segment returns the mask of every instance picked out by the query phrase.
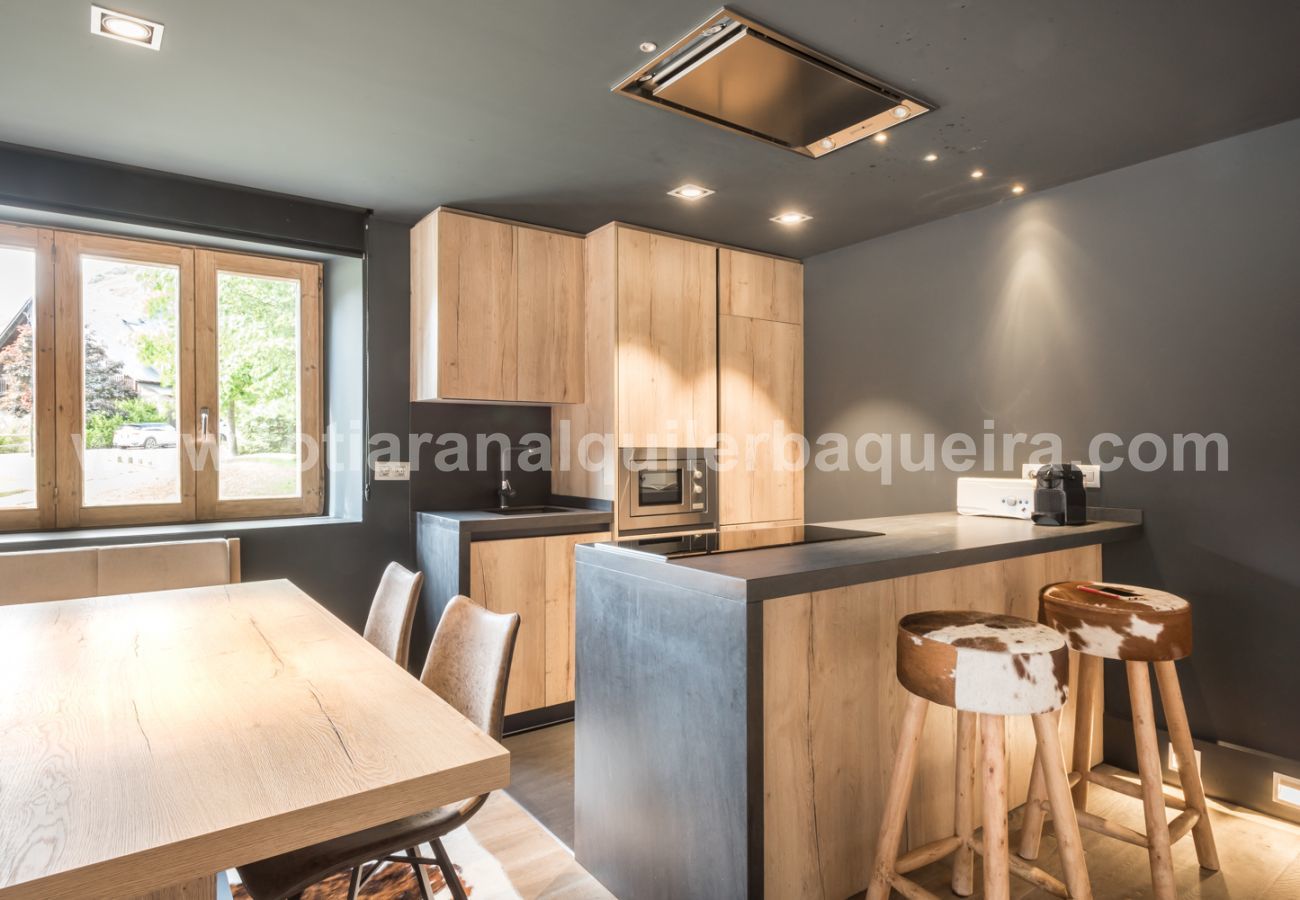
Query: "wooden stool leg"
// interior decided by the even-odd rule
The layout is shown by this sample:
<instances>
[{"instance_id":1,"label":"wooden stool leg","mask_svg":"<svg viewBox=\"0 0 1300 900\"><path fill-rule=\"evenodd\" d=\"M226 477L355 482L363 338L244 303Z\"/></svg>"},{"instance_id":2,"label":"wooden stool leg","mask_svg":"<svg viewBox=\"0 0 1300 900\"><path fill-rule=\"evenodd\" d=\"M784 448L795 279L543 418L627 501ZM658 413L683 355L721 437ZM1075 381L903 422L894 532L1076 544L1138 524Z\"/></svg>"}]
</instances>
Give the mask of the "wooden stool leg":
<instances>
[{"instance_id":1,"label":"wooden stool leg","mask_svg":"<svg viewBox=\"0 0 1300 900\"><path fill-rule=\"evenodd\" d=\"M977 718L976 713L959 711L957 726L955 824L957 836L962 839L964 845L956 851L953 863L951 886L953 894L964 897L969 896L974 890L974 853L971 843L975 826L974 803L976 764L976 754L978 743Z\"/></svg>"},{"instance_id":2,"label":"wooden stool leg","mask_svg":"<svg viewBox=\"0 0 1300 900\"><path fill-rule=\"evenodd\" d=\"M1075 723L1072 750L1071 771L1079 773L1081 777L1073 789L1074 804L1076 809L1085 810L1087 801L1088 782L1085 776L1090 772L1094 741L1093 727L1095 710L1101 689L1103 662L1101 658L1080 653L1078 659L1077 694L1075 701Z\"/></svg>"},{"instance_id":3,"label":"wooden stool leg","mask_svg":"<svg viewBox=\"0 0 1300 900\"><path fill-rule=\"evenodd\" d=\"M1041 776L1051 805L1058 845L1066 882L1071 897L1075 900L1091 900L1091 890L1081 839L1064 764L1059 737L1059 719L1054 713L1032 715L1037 744L1036 757L1037 775Z\"/></svg>"},{"instance_id":4,"label":"wooden stool leg","mask_svg":"<svg viewBox=\"0 0 1300 900\"><path fill-rule=\"evenodd\" d=\"M1220 868L1201 777L1196 762L1194 747L1175 666L1172 661L1157 661L1154 666L1171 741L1178 764L1179 777L1188 807L1199 813L1199 819L1191 831L1200 867L1217 872Z\"/></svg>"},{"instance_id":5,"label":"wooden stool leg","mask_svg":"<svg viewBox=\"0 0 1300 900\"><path fill-rule=\"evenodd\" d=\"M979 721L982 740L983 810L983 869L984 875L983 896L989 900L1010 900L1010 872L1007 818L1007 767L1005 751L1005 724L1003 716L980 714Z\"/></svg>"},{"instance_id":6,"label":"wooden stool leg","mask_svg":"<svg viewBox=\"0 0 1300 900\"><path fill-rule=\"evenodd\" d=\"M1037 858L1040 848L1041 836L1046 815L1045 804L1048 797L1042 769L1042 752L1040 747L1035 753L1028 794L1025 806L1018 855L1027 860L1033 860Z\"/></svg>"},{"instance_id":7,"label":"wooden stool leg","mask_svg":"<svg viewBox=\"0 0 1300 900\"><path fill-rule=\"evenodd\" d=\"M1139 772L1142 788L1148 847L1154 895L1159 900L1175 900L1175 885L1172 864L1169 833L1163 794L1162 771L1156 735L1152 695L1148 668L1145 662L1125 662L1131 703Z\"/></svg>"},{"instance_id":8,"label":"wooden stool leg","mask_svg":"<svg viewBox=\"0 0 1300 900\"><path fill-rule=\"evenodd\" d=\"M909 692L880 830L872 875L867 894L868 900L886 900L889 894L911 792L920 739L928 706L928 701Z\"/></svg>"}]
</instances>

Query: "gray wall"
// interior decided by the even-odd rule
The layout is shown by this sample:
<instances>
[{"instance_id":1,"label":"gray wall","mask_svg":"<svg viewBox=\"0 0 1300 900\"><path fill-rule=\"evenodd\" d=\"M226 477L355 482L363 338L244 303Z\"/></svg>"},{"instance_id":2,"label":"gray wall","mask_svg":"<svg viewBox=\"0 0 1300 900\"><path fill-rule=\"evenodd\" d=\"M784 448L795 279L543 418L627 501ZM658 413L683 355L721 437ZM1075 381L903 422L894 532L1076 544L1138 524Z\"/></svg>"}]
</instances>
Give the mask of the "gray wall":
<instances>
[{"instance_id":1,"label":"gray wall","mask_svg":"<svg viewBox=\"0 0 1300 900\"><path fill-rule=\"evenodd\" d=\"M1083 459L1092 434L1223 432L1230 441L1229 471L1204 473L1123 469L1106 474L1089 501L1144 509L1145 538L1106 550L1106 578L1162 587L1190 598L1195 610L1195 653L1180 669L1194 733L1295 758L1300 754L1300 720L1294 713L1300 678L1296 641L1300 631L1300 413L1298 409L1300 310L1300 121L1294 121L807 259L806 420L808 432L982 434L986 418L1001 432L1058 432L1068 459ZM811 471L807 480L808 520L953 509L956 474L895 472L894 485L884 486L878 473ZM1127 714L1121 685L1108 678L1107 708Z\"/></svg>"}]
</instances>

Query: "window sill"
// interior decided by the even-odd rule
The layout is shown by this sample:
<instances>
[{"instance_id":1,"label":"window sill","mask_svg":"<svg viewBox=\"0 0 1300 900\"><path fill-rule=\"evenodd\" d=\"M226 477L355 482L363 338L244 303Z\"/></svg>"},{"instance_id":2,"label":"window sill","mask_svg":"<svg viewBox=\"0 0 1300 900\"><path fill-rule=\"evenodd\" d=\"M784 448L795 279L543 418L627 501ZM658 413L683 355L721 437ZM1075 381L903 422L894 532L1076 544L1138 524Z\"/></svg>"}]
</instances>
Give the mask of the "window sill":
<instances>
[{"instance_id":1,"label":"window sill","mask_svg":"<svg viewBox=\"0 0 1300 900\"><path fill-rule=\"evenodd\" d=\"M166 525L98 528L61 531L43 531L0 534L0 551L55 549L102 544L160 541L202 537L236 537L267 530L290 528L310 528L341 525L360 525L362 519L327 516L311 516L269 519L216 522L202 522Z\"/></svg>"}]
</instances>

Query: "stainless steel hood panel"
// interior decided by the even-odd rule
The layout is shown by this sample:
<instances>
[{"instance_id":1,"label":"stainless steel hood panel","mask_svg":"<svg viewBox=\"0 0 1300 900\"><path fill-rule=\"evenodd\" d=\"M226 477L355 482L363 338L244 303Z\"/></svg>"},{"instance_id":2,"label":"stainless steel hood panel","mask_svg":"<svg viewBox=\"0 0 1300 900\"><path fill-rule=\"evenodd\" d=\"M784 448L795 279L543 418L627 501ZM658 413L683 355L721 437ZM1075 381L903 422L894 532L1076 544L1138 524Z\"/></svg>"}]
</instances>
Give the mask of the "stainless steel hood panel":
<instances>
[{"instance_id":1,"label":"stainless steel hood panel","mask_svg":"<svg viewBox=\"0 0 1300 900\"><path fill-rule=\"evenodd\" d=\"M791 147L802 147L893 108L897 103L861 82L801 54L796 53L747 29L728 45L654 92L655 96L710 117L729 122Z\"/></svg>"},{"instance_id":2,"label":"stainless steel hood panel","mask_svg":"<svg viewBox=\"0 0 1300 900\"><path fill-rule=\"evenodd\" d=\"M933 109L924 103L724 8L614 88L625 94L765 141L815 158Z\"/></svg>"}]
</instances>

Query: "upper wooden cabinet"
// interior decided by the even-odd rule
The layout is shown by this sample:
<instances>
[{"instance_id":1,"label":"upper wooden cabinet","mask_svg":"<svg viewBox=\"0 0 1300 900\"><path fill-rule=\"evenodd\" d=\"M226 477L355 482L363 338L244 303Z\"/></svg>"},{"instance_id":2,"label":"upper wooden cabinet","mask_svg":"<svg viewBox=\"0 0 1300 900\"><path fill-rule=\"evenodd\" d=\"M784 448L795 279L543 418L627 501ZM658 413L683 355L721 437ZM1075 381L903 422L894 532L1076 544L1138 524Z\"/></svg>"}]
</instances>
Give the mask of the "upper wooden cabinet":
<instances>
[{"instance_id":1,"label":"upper wooden cabinet","mask_svg":"<svg viewBox=\"0 0 1300 900\"><path fill-rule=\"evenodd\" d=\"M618 445L630 447L654 446L663 448L711 446L717 426L717 249L711 245L622 227L617 230L617 353Z\"/></svg>"},{"instance_id":2,"label":"upper wooden cabinet","mask_svg":"<svg viewBox=\"0 0 1300 900\"><path fill-rule=\"evenodd\" d=\"M553 403L580 403L584 395L583 312L583 240L579 237L438 208L413 228L411 236L412 400L447 399Z\"/></svg>"},{"instance_id":3,"label":"upper wooden cabinet","mask_svg":"<svg viewBox=\"0 0 1300 900\"><path fill-rule=\"evenodd\" d=\"M733 315L779 322L803 324L803 267L800 263L736 250L720 249L718 253L719 312L724 315Z\"/></svg>"}]
</instances>

